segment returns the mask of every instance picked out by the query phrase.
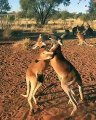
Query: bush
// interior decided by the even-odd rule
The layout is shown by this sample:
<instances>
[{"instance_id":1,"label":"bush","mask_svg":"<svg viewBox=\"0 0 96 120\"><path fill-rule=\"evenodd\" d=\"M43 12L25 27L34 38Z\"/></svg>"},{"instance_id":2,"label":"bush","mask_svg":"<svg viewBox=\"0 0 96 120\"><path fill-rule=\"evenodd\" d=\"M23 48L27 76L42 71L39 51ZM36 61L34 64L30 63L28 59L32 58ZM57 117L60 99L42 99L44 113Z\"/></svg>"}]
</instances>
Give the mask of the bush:
<instances>
[{"instance_id":1,"label":"bush","mask_svg":"<svg viewBox=\"0 0 96 120\"><path fill-rule=\"evenodd\" d=\"M4 29L3 34L3 38L6 38L7 39L11 37L11 29L12 28L8 27Z\"/></svg>"}]
</instances>

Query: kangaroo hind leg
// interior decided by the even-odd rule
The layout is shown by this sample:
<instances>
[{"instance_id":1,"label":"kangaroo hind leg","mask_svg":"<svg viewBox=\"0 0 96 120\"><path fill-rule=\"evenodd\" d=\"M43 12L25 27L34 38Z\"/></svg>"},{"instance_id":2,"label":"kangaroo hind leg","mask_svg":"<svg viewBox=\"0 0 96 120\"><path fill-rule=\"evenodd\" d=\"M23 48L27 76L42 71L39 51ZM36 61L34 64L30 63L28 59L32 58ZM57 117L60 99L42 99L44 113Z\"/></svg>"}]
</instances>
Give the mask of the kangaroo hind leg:
<instances>
[{"instance_id":1,"label":"kangaroo hind leg","mask_svg":"<svg viewBox=\"0 0 96 120\"><path fill-rule=\"evenodd\" d=\"M26 78L27 89L27 93L24 95L25 94L20 94L24 97L28 97L30 89L30 82L28 78Z\"/></svg>"},{"instance_id":2,"label":"kangaroo hind leg","mask_svg":"<svg viewBox=\"0 0 96 120\"><path fill-rule=\"evenodd\" d=\"M62 88L68 96L70 101L71 101L72 105L73 105L73 109L71 113L71 117L77 109L77 104L76 100L71 91L71 90L68 85L67 85L62 82L61 81L61 86Z\"/></svg>"}]
</instances>

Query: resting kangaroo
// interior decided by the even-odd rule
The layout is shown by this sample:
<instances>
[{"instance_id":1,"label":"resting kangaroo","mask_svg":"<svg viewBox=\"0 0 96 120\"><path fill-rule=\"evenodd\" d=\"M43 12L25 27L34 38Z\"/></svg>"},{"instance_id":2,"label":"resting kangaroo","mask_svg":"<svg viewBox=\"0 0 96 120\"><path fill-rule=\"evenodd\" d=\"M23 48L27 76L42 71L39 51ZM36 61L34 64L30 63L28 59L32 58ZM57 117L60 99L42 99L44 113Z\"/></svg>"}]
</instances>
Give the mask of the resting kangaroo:
<instances>
[{"instance_id":1,"label":"resting kangaroo","mask_svg":"<svg viewBox=\"0 0 96 120\"><path fill-rule=\"evenodd\" d=\"M85 45L93 47L95 45L88 44L85 40L85 38L83 34L81 34L78 30L77 35L79 43L78 45L81 45L85 44Z\"/></svg>"}]
</instances>

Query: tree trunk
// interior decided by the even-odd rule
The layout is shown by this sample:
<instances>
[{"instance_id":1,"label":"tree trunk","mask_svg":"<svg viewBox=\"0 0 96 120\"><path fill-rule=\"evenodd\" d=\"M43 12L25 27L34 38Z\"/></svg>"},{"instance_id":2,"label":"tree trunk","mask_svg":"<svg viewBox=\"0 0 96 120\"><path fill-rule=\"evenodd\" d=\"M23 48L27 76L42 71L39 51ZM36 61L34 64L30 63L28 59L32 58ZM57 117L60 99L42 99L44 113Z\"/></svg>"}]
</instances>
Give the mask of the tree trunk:
<instances>
[{"instance_id":1,"label":"tree trunk","mask_svg":"<svg viewBox=\"0 0 96 120\"><path fill-rule=\"evenodd\" d=\"M3 31L3 20L1 15L1 28Z\"/></svg>"},{"instance_id":2,"label":"tree trunk","mask_svg":"<svg viewBox=\"0 0 96 120\"><path fill-rule=\"evenodd\" d=\"M28 25L27 18L27 13L26 16L26 28L25 26L26 30Z\"/></svg>"},{"instance_id":3,"label":"tree trunk","mask_svg":"<svg viewBox=\"0 0 96 120\"><path fill-rule=\"evenodd\" d=\"M6 24L8 28L9 26L9 22L8 18L9 20L9 15L7 15L7 21Z\"/></svg>"}]
</instances>

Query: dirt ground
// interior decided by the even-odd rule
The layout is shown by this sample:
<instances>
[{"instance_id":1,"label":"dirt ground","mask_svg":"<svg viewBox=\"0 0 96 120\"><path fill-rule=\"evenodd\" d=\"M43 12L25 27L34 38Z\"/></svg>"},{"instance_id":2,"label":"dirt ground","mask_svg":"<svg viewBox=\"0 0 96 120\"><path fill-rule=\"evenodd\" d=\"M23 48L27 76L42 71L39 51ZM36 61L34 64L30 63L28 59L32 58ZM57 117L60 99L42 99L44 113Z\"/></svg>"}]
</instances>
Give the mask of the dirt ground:
<instances>
[{"instance_id":1,"label":"dirt ground","mask_svg":"<svg viewBox=\"0 0 96 120\"><path fill-rule=\"evenodd\" d=\"M72 106L68 104L68 98L67 96L61 88L60 83L55 73L51 67L49 66L47 70L44 72L45 76L45 80L42 86L38 91L36 94L36 98L38 102L38 106L34 104L34 115L30 114L29 111L29 106L27 102L27 99L23 97L19 94L26 93L26 87L25 76L26 70L31 62L35 60L38 53L38 50L34 50L30 49L26 50L22 50L14 51L12 47L12 44L4 44L0 45L0 120L96 120L96 46L94 47L90 47L85 45L81 46L78 46L76 40L72 41L68 40L69 41L65 41L63 46L62 47L62 51L64 55L76 68L79 72L80 72L84 87L85 102L80 104L79 99L80 101L77 87L73 90L76 92L76 96L79 104L78 105L78 109L74 116L70 118L70 114L72 110ZM88 41L86 41L92 44L96 44L96 40L95 38Z\"/></svg>"}]
</instances>

